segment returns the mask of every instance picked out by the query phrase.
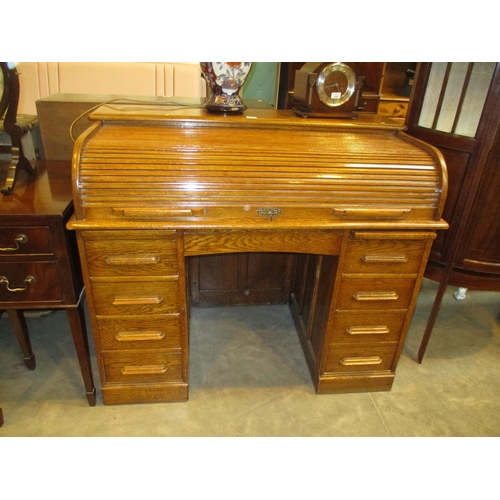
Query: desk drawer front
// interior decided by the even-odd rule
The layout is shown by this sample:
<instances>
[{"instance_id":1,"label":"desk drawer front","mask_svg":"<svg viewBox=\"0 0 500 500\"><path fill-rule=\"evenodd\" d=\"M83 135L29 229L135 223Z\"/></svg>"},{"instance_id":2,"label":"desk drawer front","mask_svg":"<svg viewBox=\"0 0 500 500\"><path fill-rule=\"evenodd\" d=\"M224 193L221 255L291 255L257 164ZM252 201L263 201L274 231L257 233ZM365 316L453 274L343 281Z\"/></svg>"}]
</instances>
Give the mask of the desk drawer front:
<instances>
[{"instance_id":1,"label":"desk drawer front","mask_svg":"<svg viewBox=\"0 0 500 500\"><path fill-rule=\"evenodd\" d=\"M331 344L329 348L323 371L326 373L331 372L367 372L391 370L392 365L397 345L396 343L385 345L361 346L342 346Z\"/></svg>"},{"instance_id":2,"label":"desk drawer front","mask_svg":"<svg viewBox=\"0 0 500 500\"><path fill-rule=\"evenodd\" d=\"M371 280L359 279L341 279L339 298L337 304L337 310L356 310L405 309L409 307L415 284L415 280L411 279L386 279L376 278Z\"/></svg>"},{"instance_id":3,"label":"desk drawer front","mask_svg":"<svg viewBox=\"0 0 500 500\"><path fill-rule=\"evenodd\" d=\"M347 315L339 314L335 317L332 329L331 342L334 343L355 344L385 342L393 342L399 340L406 315L406 311L386 312L379 313L375 312L367 314L351 314Z\"/></svg>"},{"instance_id":4,"label":"desk drawer front","mask_svg":"<svg viewBox=\"0 0 500 500\"><path fill-rule=\"evenodd\" d=\"M103 358L104 368L107 382L127 384L134 383L148 383L178 381L182 380L182 357L180 353L109 353L103 352Z\"/></svg>"},{"instance_id":5,"label":"desk drawer front","mask_svg":"<svg viewBox=\"0 0 500 500\"><path fill-rule=\"evenodd\" d=\"M173 281L137 282L110 283L104 282L94 283L92 287L96 312L99 315L124 315L163 314L179 312L179 297L178 282L174 279Z\"/></svg>"},{"instance_id":6,"label":"desk drawer front","mask_svg":"<svg viewBox=\"0 0 500 500\"><path fill-rule=\"evenodd\" d=\"M87 259L91 276L138 276L142 275L149 276L178 275L177 252L176 241L164 241L136 240L86 241Z\"/></svg>"},{"instance_id":7,"label":"desk drawer front","mask_svg":"<svg viewBox=\"0 0 500 500\"><path fill-rule=\"evenodd\" d=\"M343 270L344 273L409 273L414 274L418 274L426 246L428 241L380 240L353 240L349 242Z\"/></svg>"},{"instance_id":8,"label":"desk drawer front","mask_svg":"<svg viewBox=\"0 0 500 500\"><path fill-rule=\"evenodd\" d=\"M62 292L59 281L56 262L28 262L22 263L2 262L0 265L0 302L50 302L62 300Z\"/></svg>"},{"instance_id":9,"label":"desk drawer front","mask_svg":"<svg viewBox=\"0 0 500 500\"><path fill-rule=\"evenodd\" d=\"M20 227L12 227L2 228L0 235L0 257L12 255L49 255L53 253L53 249L49 227Z\"/></svg>"},{"instance_id":10,"label":"desk drawer front","mask_svg":"<svg viewBox=\"0 0 500 500\"><path fill-rule=\"evenodd\" d=\"M98 317L98 324L101 343L102 350L129 350L152 349L164 350L169 349L181 349L180 322L178 314L171 314L162 316L140 316L120 318Z\"/></svg>"}]
</instances>

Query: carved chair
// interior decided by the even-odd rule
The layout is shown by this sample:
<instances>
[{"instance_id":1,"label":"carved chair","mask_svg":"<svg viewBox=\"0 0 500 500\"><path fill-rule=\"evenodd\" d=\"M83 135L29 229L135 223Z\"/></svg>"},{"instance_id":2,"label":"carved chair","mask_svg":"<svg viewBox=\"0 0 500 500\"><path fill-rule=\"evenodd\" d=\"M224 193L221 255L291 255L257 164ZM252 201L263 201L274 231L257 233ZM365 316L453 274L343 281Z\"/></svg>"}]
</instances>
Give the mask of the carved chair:
<instances>
[{"instance_id":1,"label":"carved chair","mask_svg":"<svg viewBox=\"0 0 500 500\"><path fill-rule=\"evenodd\" d=\"M3 125L0 129L10 136L11 141L11 145L2 147L2 150L9 149L12 156L8 169L6 181L4 185L0 190L2 194L7 195L12 193L19 171L24 170L30 174L35 173L35 168L25 156L23 150L22 139L29 129L29 124L33 117L29 117L24 115L17 115L20 91L19 78L18 74L12 63L0 62L0 120L3 120Z\"/></svg>"}]
</instances>

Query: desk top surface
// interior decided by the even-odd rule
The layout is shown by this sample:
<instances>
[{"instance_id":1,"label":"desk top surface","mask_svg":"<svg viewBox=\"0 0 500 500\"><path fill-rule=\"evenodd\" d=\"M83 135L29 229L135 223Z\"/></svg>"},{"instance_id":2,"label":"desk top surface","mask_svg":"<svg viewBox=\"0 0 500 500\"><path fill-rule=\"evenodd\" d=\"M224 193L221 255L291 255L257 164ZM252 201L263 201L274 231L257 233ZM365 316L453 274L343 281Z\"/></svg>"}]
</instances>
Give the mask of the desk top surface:
<instances>
[{"instance_id":1,"label":"desk top surface","mask_svg":"<svg viewBox=\"0 0 500 500\"><path fill-rule=\"evenodd\" d=\"M31 176L24 171L20 172L15 187L14 192L10 195L1 195L0 200L0 215L3 223L7 217L24 216L61 216L72 210L71 169L70 162L37 162L37 173ZM0 182L3 183L7 169L7 165L0 165Z\"/></svg>"},{"instance_id":2,"label":"desk top surface","mask_svg":"<svg viewBox=\"0 0 500 500\"><path fill-rule=\"evenodd\" d=\"M236 128L248 126L254 128L258 127L269 128L283 127L289 128L306 126L310 129L345 130L358 129L405 130L404 125L387 117L373 114L359 114L351 119L306 118L297 116L290 110L276 110L263 107L250 107L240 114L228 115L209 112L199 103L174 102L170 101L159 104L154 103L132 104L109 103L98 108L89 115L90 120L105 121L118 121L122 122L153 121L158 125L162 124L189 126L229 127Z\"/></svg>"}]
</instances>

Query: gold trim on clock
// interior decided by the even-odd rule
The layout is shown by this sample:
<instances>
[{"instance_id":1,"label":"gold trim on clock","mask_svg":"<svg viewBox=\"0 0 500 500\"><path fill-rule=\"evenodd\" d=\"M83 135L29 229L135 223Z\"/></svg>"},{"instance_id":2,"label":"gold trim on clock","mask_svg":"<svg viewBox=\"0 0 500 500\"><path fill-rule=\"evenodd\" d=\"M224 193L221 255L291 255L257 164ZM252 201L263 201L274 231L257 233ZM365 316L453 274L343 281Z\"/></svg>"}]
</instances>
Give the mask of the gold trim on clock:
<instances>
[{"instance_id":1,"label":"gold trim on clock","mask_svg":"<svg viewBox=\"0 0 500 500\"><path fill-rule=\"evenodd\" d=\"M322 71L321 71L316 80L316 88L318 96L321 102L327 106L332 107L337 107L347 102L354 94L356 90L357 80L355 72L348 65L338 62L327 65ZM336 72L341 73L347 80L347 87L343 90L337 87L337 92L332 85L328 85L327 79L331 74Z\"/></svg>"}]
</instances>

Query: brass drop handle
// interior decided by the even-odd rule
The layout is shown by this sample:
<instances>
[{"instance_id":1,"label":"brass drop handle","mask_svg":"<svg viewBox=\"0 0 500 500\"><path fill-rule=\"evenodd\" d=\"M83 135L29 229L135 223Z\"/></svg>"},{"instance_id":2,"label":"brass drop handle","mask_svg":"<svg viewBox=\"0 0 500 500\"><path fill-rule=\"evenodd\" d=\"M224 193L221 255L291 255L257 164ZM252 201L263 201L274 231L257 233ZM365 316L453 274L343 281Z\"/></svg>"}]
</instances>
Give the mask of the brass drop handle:
<instances>
[{"instance_id":1,"label":"brass drop handle","mask_svg":"<svg viewBox=\"0 0 500 500\"><path fill-rule=\"evenodd\" d=\"M33 276L28 276L22 281L26 284L24 287L12 288L10 286L9 279L5 276L0 276L0 284L5 284L8 291L11 292L19 292L27 290L29 284L35 283L36 281L35 277Z\"/></svg>"},{"instance_id":2,"label":"brass drop handle","mask_svg":"<svg viewBox=\"0 0 500 500\"><path fill-rule=\"evenodd\" d=\"M20 248L20 244L25 244L28 240L27 236L24 234L20 234L18 235L17 235L14 241L16 246L14 247L10 247L0 248L0 251L15 251L19 249Z\"/></svg>"}]
</instances>

